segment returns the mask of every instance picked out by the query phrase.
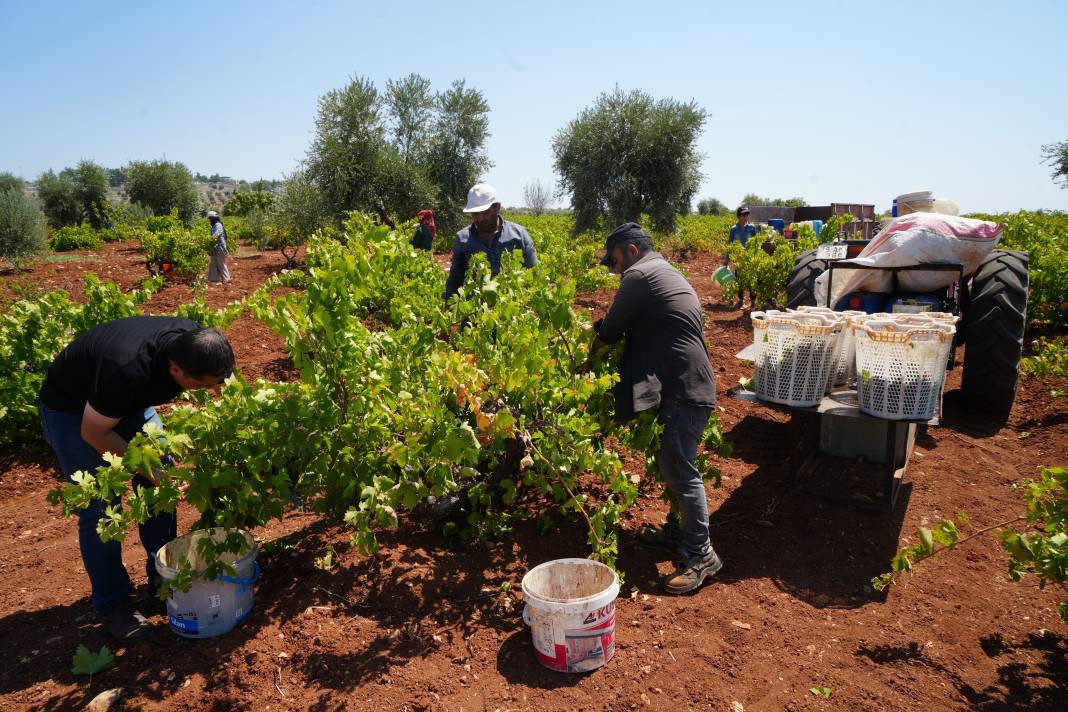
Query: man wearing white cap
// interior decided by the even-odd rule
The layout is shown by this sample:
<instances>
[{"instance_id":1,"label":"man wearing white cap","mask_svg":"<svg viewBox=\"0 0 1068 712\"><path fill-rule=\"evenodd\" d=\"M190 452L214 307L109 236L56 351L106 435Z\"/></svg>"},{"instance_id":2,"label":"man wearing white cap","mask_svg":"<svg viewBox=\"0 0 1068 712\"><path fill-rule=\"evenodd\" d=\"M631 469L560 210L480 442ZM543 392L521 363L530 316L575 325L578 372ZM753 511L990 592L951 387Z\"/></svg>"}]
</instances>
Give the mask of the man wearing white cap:
<instances>
[{"instance_id":1,"label":"man wearing white cap","mask_svg":"<svg viewBox=\"0 0 1068 712\"><path fill-rule=\"evenodd\" d=\"M472 225L460 231L456 235L452 249L452 259L444 297L448 299L458 291L464 282L471 255L480 252L485 253L490 263L493 274L499 272L502 254L518 248L522 250L525 268L530 268L537 264L536 250L526 229L519 225L502 219L500 215L501 204L497 201L495 189L488 184L480 183L470 188L464 212L472 215Z\"/></svg>"}]
</instances>

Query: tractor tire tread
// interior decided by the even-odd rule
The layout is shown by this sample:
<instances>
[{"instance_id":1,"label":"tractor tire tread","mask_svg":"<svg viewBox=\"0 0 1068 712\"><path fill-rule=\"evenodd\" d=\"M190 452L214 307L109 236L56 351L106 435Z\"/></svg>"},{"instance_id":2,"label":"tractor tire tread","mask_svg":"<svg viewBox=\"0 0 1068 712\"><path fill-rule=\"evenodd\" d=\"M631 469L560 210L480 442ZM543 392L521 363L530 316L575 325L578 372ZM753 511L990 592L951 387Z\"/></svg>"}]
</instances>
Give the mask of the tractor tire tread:
<instances>
[{"instance_id":1,"label":"tractor tire tread","mask_svg":"<svg viewBox=\"0 0 1068 712\"><path fill-rule=\"evenodd\" d=\"M970 303L963 326L966 345L964 359L961 390L965 401L974 407L993 413L1006 414L1010 411L1016 392L1025 330L1029 277L1028 255L1024 252L994 249L981 263L972 280Z\"/></svg>"}]
</instances>

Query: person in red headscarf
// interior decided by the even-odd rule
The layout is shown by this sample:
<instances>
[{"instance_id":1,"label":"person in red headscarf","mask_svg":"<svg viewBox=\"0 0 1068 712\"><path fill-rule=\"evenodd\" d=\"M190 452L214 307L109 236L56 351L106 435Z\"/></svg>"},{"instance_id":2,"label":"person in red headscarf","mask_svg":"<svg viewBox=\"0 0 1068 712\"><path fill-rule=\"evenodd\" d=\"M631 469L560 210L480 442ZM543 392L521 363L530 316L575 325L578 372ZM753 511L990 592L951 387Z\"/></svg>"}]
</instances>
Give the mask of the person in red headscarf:
<instances>
[{"instance_id":1,"label":"person in red headscarf","mask_svg":"<svg viewBox=\"0 0 1068 712\"><path fill-rule=\"evenodd\" d=\"M411 240L411 244L418 249L431 251L436 234L436 227L432 210L422 210L417 213L420 222L416 229L415 234Z\"/></svg>"}]
</instances>

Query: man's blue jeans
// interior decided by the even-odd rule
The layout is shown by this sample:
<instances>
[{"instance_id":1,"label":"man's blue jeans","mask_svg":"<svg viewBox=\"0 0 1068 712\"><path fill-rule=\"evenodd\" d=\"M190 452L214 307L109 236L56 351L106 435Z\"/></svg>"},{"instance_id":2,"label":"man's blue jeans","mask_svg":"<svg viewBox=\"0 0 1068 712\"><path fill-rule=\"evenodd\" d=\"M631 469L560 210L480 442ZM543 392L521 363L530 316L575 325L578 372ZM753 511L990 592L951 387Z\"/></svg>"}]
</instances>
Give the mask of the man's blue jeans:
<instances>
[{"instance_id":1,"label":"man's blue jeans","mask_svg":"<svg viewBox=\"0 0 1068 712\"><path fill-rule=\"evenodd\" d=\"M658 420L663 426L658 457L658 463L661 474L672 494L675 504L664 528L668 535L680 541L685 558L706 558L712 551L709 533L707 500L703 479L695 464L697 449L703 438L705 428L712 412L712 408L693 406L674 400L665 400L660 404Z\"/></svg>"},{"instance_id":2,"label":"man's blue jeans","mask_svg":"<svg viewBox=\"0 0 1068 712\"><path fill-rule=\"evenodd\" d=\"M129 599L132 586L121 556L121 543L117 541L102 542L97 531L97 524L109 504L118 505L119 499L109 503L97 499L78 515L79 543L84 566L89 576L92 588L92 603L96 609L102 611ZM63 475L68 481L75 472L82 470L92 473L105 462L101 454L81 438L82 416L50 409L38 403L45 439L55 452ZM139 526L140 539L148 555L147 570L150 586L154 587L158 580L153 558L156 551L177 536L177 513L159 514ZM143 412L123 418L115 428L115 432L129 442L148 421L163 426L154 408L149 407ZM134 479L134 485L151 486L145 479L139 477Z\"/></svg>"}]
</instances>

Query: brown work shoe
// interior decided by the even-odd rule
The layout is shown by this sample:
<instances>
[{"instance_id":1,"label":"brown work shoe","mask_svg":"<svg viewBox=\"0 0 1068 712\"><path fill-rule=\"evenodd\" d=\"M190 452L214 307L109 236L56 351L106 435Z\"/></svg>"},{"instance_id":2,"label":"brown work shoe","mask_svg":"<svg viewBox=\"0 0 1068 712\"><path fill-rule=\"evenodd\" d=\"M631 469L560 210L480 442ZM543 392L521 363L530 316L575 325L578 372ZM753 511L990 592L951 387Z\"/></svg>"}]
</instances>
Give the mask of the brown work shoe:
<instances>
[{"instance_id":1,"label":"brown work shoe","mask_svg":"<svg viewBox=\"0 0 1068 712\"><path fill-rule=\"evenodd\" d=\"M705 579L713 575L721 569L723 565L721 560L714 550L705 558L692 557L680 563L674 572L663 579L663 585L666 592L673 595L678 595L690 592L698 588L704 583Z\"/></svg>"}]
</instances>

